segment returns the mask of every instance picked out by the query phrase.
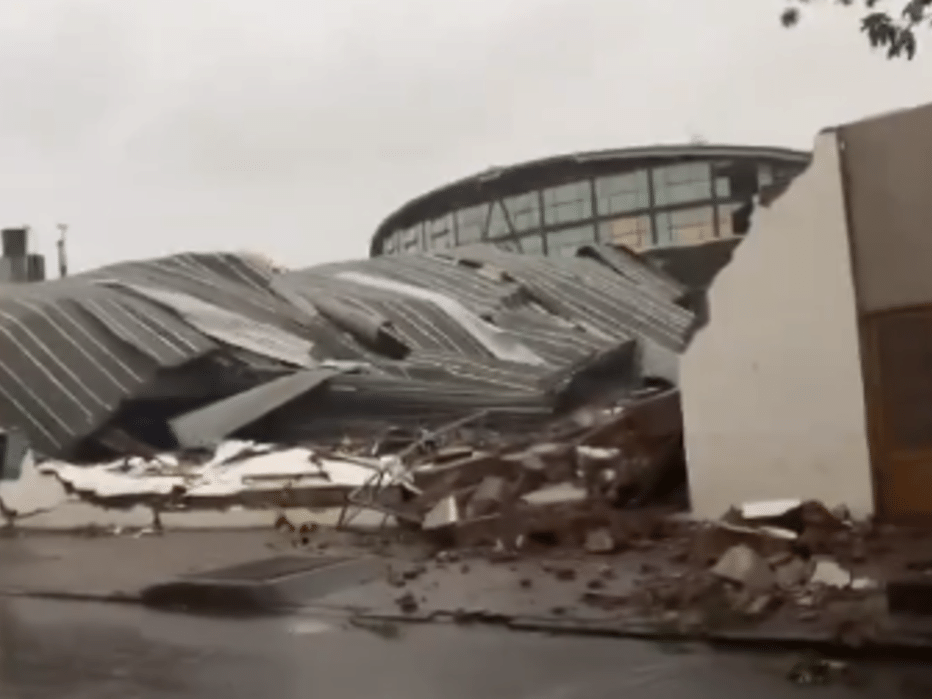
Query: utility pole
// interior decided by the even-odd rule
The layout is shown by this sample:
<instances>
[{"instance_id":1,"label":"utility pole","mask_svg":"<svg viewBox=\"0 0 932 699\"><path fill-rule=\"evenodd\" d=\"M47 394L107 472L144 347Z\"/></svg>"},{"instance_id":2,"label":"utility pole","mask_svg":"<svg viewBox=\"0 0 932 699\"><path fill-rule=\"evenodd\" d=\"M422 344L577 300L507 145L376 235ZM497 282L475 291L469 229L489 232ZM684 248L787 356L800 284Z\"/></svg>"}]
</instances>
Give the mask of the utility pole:
<instances>
[{"instance_id":1,"label":"utility pole","mask_svg":"<svg viewBox=\"0 0 932 699\"><path fill-rule=\"evenodd\" d=\"M59 277L63 278L67 276L66 236L68 228L68 224L60 223L56 225L59 231L59 237L56 244L59 270Z\"/></svg>"}]
</instances>

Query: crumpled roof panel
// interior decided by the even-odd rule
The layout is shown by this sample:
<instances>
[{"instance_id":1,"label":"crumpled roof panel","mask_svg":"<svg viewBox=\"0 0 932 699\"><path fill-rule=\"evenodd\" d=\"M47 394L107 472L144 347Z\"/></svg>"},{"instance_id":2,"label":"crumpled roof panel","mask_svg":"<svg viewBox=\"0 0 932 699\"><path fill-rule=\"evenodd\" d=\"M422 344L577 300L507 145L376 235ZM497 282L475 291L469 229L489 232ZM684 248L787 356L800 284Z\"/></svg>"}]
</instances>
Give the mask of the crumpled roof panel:
<instances>
[{"instance_id":1,"label":"crumpled roof panel","mask_svg":"<svg viewBox=\"0 0 932 699\"><path fill-rule=\"evenodd\" d=\"M304 398L315 425L301 424L301 411L287 414L293 432L339 432L356 416L365 422L434 420L476 409L498 409L518 415L541 415L553 409L557 378L594 358L621 349L625 358L640 337L648 337L676 351L686 343L693 314L679 304L680 288L634 256L591 247L579 258L552 258L507 253L492 246L477 246L430 254L335 263L280 273L249 254L186 254L114 265L61 280L0 288L0 425L22 427L37 450L51 456L64 456L106 424L163 373L204 358L223 358L224 365L291 373L340 364L323 386Z\"/></svg>"}]
</instances>

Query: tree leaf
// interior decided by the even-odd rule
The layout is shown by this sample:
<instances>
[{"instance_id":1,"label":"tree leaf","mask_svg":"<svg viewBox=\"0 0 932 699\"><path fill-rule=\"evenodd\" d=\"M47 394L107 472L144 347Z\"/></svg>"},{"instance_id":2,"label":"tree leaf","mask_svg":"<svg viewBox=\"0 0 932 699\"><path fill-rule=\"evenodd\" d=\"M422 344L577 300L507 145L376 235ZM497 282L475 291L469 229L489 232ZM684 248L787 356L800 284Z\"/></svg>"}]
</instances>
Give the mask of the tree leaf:
<instances>
[{"instance_id":1,"label":"tree leaf","mask_svg":"<svg viewBox=\"0 0 932 699\"><path fill-rule=\"evenodd\" d=\"M800 16L798 8L786 8L781 15L780 20L782 25L787 28L792 27L798 24Z\"/></svg>"}]
</instances>

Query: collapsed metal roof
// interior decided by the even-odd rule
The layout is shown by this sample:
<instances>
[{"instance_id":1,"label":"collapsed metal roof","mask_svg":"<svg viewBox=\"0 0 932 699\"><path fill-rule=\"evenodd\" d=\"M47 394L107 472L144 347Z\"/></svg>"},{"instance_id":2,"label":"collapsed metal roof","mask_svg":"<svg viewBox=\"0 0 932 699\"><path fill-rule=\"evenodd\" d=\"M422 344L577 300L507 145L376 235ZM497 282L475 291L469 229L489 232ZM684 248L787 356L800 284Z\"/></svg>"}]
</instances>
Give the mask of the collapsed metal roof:
<instances>
[{"instance_id":1,"label":"collapsed metal roof","mask_svg":"<svg viewBox=\"0 0 932 699\"><path fill-rule=\"evenodd\" d=\"M694 315L680 304L686 290L630 253L588 245L577 257L555 258L514 254L487 245L431 254L346 262L281 273L245 254L188 254L115 265L61 280L4 287L0 300L0 425L24 430L34 448L50 456L68 457L103 428L116 425L139 437L140 412L128 417L135 402L161 400L159 419L186 447L197 441L199 415L215 434L253 422L288 439L345 433L350 423L423 425L477 410L496 410L514 415L550 415L579 374L609 357L614 383L631 383L638 340L645 337L675 352L684 347Z\"/></svg>"}]
</instances>

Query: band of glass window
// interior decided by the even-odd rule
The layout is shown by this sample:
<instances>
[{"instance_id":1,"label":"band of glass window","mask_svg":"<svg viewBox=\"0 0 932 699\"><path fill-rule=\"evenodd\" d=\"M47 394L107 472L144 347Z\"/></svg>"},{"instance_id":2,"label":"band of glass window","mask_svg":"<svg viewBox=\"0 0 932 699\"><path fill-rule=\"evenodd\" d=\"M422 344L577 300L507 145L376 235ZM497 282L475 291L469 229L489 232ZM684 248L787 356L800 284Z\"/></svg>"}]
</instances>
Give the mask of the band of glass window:
<instances>
[{"instance_id":1,"label":"band of glass window","mask_svg":"<svg viewBox=\"0 0 932 699\"><path fill-rule=\"evenodd\" d=\"M744 233L742 226L735 224L735 213L744 207L752 194L761 188L773 184L775 178L796 174L790 165L784 174L768 162L757 164L754 184L748 191L733 191L733 177L727 175L730 163L688 162L587 179L527 192L471 206L393 233L386 239L383 249L384 254L422 250L441 250L486 240L507 240L510 248L520 252L559 254L586 243L598 241L624 245L635 250L677 245L687 245Z\"/></svg>"}]
</instances>

